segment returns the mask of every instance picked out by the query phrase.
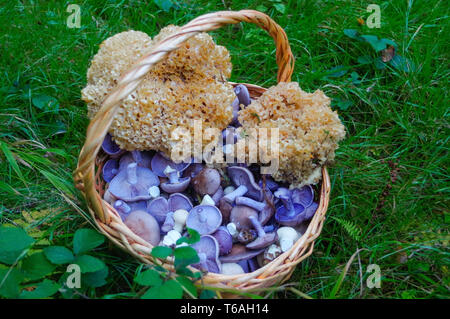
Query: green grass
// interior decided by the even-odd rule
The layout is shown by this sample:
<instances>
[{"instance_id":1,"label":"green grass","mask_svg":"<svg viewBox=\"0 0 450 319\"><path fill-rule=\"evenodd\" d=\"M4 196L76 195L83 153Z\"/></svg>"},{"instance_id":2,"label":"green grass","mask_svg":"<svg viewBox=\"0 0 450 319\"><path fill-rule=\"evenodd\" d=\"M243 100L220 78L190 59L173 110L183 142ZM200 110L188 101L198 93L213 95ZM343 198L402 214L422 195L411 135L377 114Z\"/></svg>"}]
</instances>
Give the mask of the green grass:
<instances>
[{"instance_id":1,"label":"green grass","mask_svg":"<svg viewBox=\"0 0 450 319\"><path fill-rule=\"evenodd\" d=\"M291 288L278 291L269 297L298 298L305 294L313 298L449 298L449 292L449 171L448 140L450 135L448 105L449 53L449 9L445 1L397 1L381 3L381 28L373 29L357 24L358 17L367 18L366 6L374 1L287 1L284 14L275 9L276 1L190 1L164 13L151 1L104 1L79 1L82 17L80 29L70 29L65 26L67 2L35 1L9 1L0 8L0 158L0 223L22 226L30 233L55 245L70 246L76 229L90 225L79 213L87 214L86 206L71 180L88 122L85 105L80 99L80 91L85 85L87 68L100 43L109 36L128 29L141 30L153 36L166 24L183 24L200 14L220 10L265 7L268 14L284 28L289 38L296 60L293 78L306 91L321 89L332 98L348 133L337 153L335 166L330 169L332 188L328 217L311 256L300 264L289 282ZM227 26L212 33L218 43L226 46L231 53L234 68L231 81L253 83L267 87L276 84L275 49L272 40L261 30L252 25ZM134 294L133 276L139 263L106 241L94 254L109 266L108 285L86 291L86 297L126 297ZM358 57L379 55L366 43L356 41L344 35L344 29L358 29L361 33L391 39L398 45L398 53L415 64L414 71L404 72L392 67L377 69L374 64L359 64ZM379 264L382 277L381 288L368 288L365 283L369 275L366 271L369 264ZM42 111L32 103L41 94L55 97L60 107ZM23 212L43 212L44 217L23 221ZM340 66L348 72L340 76L329 71ZM361 83L355 84L349 79L351 72L356 72Z\"/></svg>"}]
</instances>

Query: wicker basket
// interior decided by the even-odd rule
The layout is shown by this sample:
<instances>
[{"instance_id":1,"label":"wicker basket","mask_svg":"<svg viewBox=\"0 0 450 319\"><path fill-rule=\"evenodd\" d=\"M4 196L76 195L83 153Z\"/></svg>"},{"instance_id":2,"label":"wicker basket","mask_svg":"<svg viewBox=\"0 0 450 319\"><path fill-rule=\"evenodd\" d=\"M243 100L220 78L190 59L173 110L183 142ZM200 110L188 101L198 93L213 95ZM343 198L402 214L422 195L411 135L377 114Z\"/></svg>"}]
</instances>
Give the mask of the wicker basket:
<instances>
[{"instance_id":1,"label":"wicker basket","mask_svg":"<svg viewBox=\"0 0 450 319\"><path fill-rule=\"evenodd\" d=\"M123 223L116 210L103 199L104 185L100 177L101 168L106 158L99 151L103 140L113 120L122 99L129 95L138 85L144 76L151 68L155 64L164 59L167 54L176 49L185 41L199 33L215 30L227 24L235 24L243 21L253 23L265 30L272 36L276 45L276 61L279 68L277 78L278 82L289 82L293 71L294 60L287 37L283 29L268 16L260 12L252 10L243 10L238 12L228 11L216 12L198 17L182 27L177 33L165 39L155 46L153 50L137 61L133 67L120 78L116 87L104 101L100 110L91 121L87 131L86 141L80 153L77 169L74 174L74 178L77 188L81 190L86 200L93 219L101 232L119 247L131 254L144 263L151 264L153 259L150 255L152 246L136 235ZM312 253L315 239L319 236L324 222L329 200L330 186L329 174L324 166L322 173L319 206L305 233L290 249L268 264L254 272L237 275L226 275L210 273L203 277L203 285L218 288L227 291L254 292L280 284L290 278L297 264L307 257ZM245 84L253 98L260 96L266 89L255 85ZM171 260L161 261L157 260L162 266L170 270L174 268Z\"/></svg>"}]
</instances>

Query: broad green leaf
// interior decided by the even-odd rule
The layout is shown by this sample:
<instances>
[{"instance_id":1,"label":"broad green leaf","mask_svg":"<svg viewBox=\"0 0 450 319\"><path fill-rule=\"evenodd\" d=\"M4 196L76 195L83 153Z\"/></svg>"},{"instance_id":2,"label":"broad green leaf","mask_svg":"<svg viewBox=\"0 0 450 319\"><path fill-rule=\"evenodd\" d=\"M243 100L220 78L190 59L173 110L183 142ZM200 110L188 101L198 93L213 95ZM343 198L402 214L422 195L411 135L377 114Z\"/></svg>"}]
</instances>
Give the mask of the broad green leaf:
<instances>
[{"instance_id":1,"label":"broad green leaf","mask_svg":"<svg viewBox=\"0 0 450 319\"><path fill-rule=\"evenodd\" d=\"M361 56L357 58L357 62L361 64L368 64L373 63L374 59L372 57L365 55L366 56Z\"/></svg>"},{"instance_id":2,"label":"broad green leaf","mask_svg":"<svg viewBox=\"0 0 450 319\"><path fill-rule=\"evenodd\" d=\"M385 49L386 47L387 46L385 41L379 40L377 36L371 35L362 35L361 38L363 39L371 45L376 52L378 52Z\"/></svg>"},{"instance_id":3,"label":"broad green leaf","mask_svg":"<svg viewBox=\"0 0 450 319\"><path fill-rule=\"evenodd\" d=\"M100 270L106 267L103 261L99 259L89 255L80 255L75 258L74 263L78 265L79 265L80 268L82 273L95 272Z\"/></svg>"},{"instance_id":4,"label":"broad green leaf","mask_svg":"<svg viewBox=\"0 0 450 319\"><path fill-rule=\"evenodd\" d=\"M193 283L189 278L181 276L178 276L176 279L181 285L195 297L197 297L197 289Z\"/></svg>"},{"instance_id":5,"label":"broad green leaf","mask_svg":"<svg viewBox=\"0 0 450 319\"><path fill-rule=\"evenodd\" d=\"M166 12L168 12L173 6L173 5L172 1L168 0L154 0L154 2L158 7Z\"/></svg>"},{"instance_id":6,"label":"broad green leaf","mask_svg":"<svg viewBox=\"0 0 450 319\"><path fill-rule=\"evenodd\" d=\"M360 40L360 37L358 31L354 29L344 29L344 34L353 39Z\"/></svg>"},{"instance_id":7,"label":"broad green leaf","mask_svg":"<svg viewBox=\"0 0 450 319\"><path fill-rule=\"evenodd\" d=\"M32 101L33 105L41 110L48 111L54 111L58 109L59 107L59 103L57 99L53 97L46 95L42 94L38 94L38 95L33 96Z\"/></svg>"},{"instance_id":8,"label":"broad green leaf","mask_svg":"<svg viewBox=\"0 0 450 319\"><path fill-rule=\"evenodd\" d=\"M60 286L59 284L53 281L46 279L41 282L37 284L30 285L23 289L21 293L19 298L24 299L40 299L49 297L56 293L59 290ZM28 290L25 288L35 288L32 290Z\"/></svg>"},{"instance_id":9,"label":"broad green leaf","mask_svg":"<svg viewBox=\"0 0 450 319\"><path fill-rule=\"evenodd\" d=\"M200 239L200 235L196 230L189 228L187 228L187 231L189 235L189 237L182 237L177 240L176 243L178 245L183 244L181 243L193 244L199 241Z\"/></svg>"},{"instance_id":10,"label":"broad green leaf","mask_svg":"<svg viewBox=\"0 0 450 319\"><path fill-rule=\"evenodd\" d=\"M10 269L9 267L4 267L0 268L0 296L7 298L17 298L20 293L20 284L24 278L22 273L18 269L14 268Z\"/></svg>"},{"instance_id":11,"label":"broad green leaf","mask_svg":"<svg viewBox=\"0 0 450 319\"><path fill-rule=\"evenodd\" d=\"M26 249L30 247L35 241L32 237L28 236L26 232L23 229L14 227L8 227L0 226L0 262L11 265L15 262L24 251Z\"/></svg>"},{"instance_id":12,"label":"broad green leaf","mask_svg":"<svg viewBox=\"0 0 450 319\"><path fill-rule=\"evenodd\" d=\"M199 258L196 251L192 247L186 246L182 247L179 247L174 250L174 255L175 259L174 264L175 268L185 266L199 262Z\"/></svg>"},{"instance_id":13,"label":"broad green leaf","mask_svg":"<svg viewBox=\"0 0 450 319\"><path fill-rule=\"evenodd\" d=\"M101 245L104 241L104 236L94 230L84 228L86 229L78 229L75 233L73 243L73 250L76 255L81 254L89 251Z\"/></svg>"},{"instance_id":14,"label":"broad green leaf","mask_svg":"<svg viewBox=\"0 0 450 319\"><path fill-rule=\"evenodd\" d=\"M164 259L171 255L173 251L172 250L171 248L162 246L157 246L153 248L151 252L151 255L157 258L158 258Z\"/></svg>"},{"instance_id":15,"label":"broad green leaf","mask_svg":"<svg viewBox=\"0 0 450 319\"><path fill-rule=\"evenodd\" d=\"M274 4L275 9L279 12L283 14L285 13L286 9L285 5L281 3L276 3L278 4Z\"/></svg>"},{"instance_id":16,"label":"broad green leaf","mask_svg":"<svg viewBox=\"0 0 450 319\"><path fill-rule=\"evenodd\" d=\"M71 263L74 259L74 256L70 250L65 247L61 246L52 246L44 248L44 253L48 260L54 264L60 265L61 264Z\"/></svg>"},{"instance_id":17,"label":"broad green leaf","mask_svg":"<svg viewBox=\"0 0 450 319\"><path fill-rule=\"evenodd\" d=\"M108 267L106 265L105 267L99 270L94 272L90 272L86 273L81 276L81 280L82 286L86 286L95 288L100 287L106 284L107 282L106 278L107 278L109 271Z\"/></svg>"},{"instance_id":18,"label":"broad green leaf","mask_svg":"<svg viewBox=\"0 0 450 319\"><path fill-rule=\"evenodd\" d=\"M162 281L162 280L158 272L152 269L149 269L142 272L133 280L137 283L144 286L157 286L161 285Z\"/></svg>"},{"instance_id":19,"label":"broad green leaf","mask_svg":"<svg viewBox=\"0 0 450 319\"><path fill-rule=\"evenodd\" d=\"M386 67L386 63L383 62L381 57L377 57L379 58L375 59L375 66L376 68L382 70L380 69L385 69Z\"/></svg>"},{"instance_id":20,"label":"broad green leaf","mask_svg":"<svg viewBox=\"0 0 450 319\"><path fill-rule=\"evenodd\" d=\"M50 274L55 270L56 266L49 262L42 251L40 251L28 256L24 259L22 263L21 268L26 278L30 280L35 280L40 279Z\"/></svg>"},{"instance_id":21,"label":"broad green leaf","mask_svg":"<svg viewBox=\"0 0 450 319\"><path fill-rule=\"evenodd\" d=\"M147 291L141 298L144 299L179 299L183 296L183 291L181 285L174 280L169 280L160 285L151 287Z\"/></svg>"}]
</instances>

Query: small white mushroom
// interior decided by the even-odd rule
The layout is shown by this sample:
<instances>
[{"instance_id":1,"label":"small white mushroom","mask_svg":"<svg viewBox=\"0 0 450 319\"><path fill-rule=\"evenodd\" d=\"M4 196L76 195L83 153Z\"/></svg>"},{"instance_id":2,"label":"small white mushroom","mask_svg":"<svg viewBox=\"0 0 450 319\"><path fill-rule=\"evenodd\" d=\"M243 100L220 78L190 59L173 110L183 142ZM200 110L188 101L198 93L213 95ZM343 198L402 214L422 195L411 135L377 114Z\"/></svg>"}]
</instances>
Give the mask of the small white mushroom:
<instances>
[{"instance_id":1,"label":"small white mushroom","mask_svg":"<svg viewBox=\"0 0 450 319\"><path fill-rule=\"evenodd\" d=\"M225 188L224 191L224 195L226 195L234 191L235 189L235 187L231 186L229 186Z\"/></svg>"},{"instance_id":2,"label":"small white mushroom","mask_svg":"<svg viewBox=\"0 0 450 319\"><path fill-rule=\"evenodd\" d=\"M174 225L173 229L180 233L182 233L186 224L186 222L189 212L183 209L179 209L174 212L173 217L174 221Z\"/></svg>"},{"instance_id":3,"label":"small white mushroom","mask_svg":"<svg viewBox=\"0 0 450 319\"><path fill-rule=\"evenodd\" d=\"M284 252L288 251L293 245L295 241L299 238L299 235L295 229L291 227L280 227L277 231L278 236L281 250Z\"/></svg>"},{"instance_id":4,"label":"small white mushroom","mask_svg":"<svg viewBox=\"0 0 450 319\"><path fill-rule=\"evenodd\" d=\"M236 224L232 223L228 223L226 226L227 229L232 237L233 238L237 238L237 237L239 233L239 231L237 229Z\"/></svg>"},{"instance_id":5,"label":"small white mushroom","mask_svg":"<svg viewBox=\"0 0 450 319\"><path fill-rule=\"evenodd\" d=\"M215 202L210 195L206 194L203 198L201 203L199 204L202 205L208 205L215 206Z\"/></svg>"},{"instance_id":6,"label":"small white mushroom","mask_svg":"<svg viewBox=\"0 0 450 319\"><path fill-rule=\"evenodd\" d=\"M267 261L271 261L278 257L282 252L281 247L275 244L271 244L264 252L264 259Z\"/></svg>"},{"instance_id":7,"label":"small white mushroom","mask_svg":"<svg viewBox=\"0 0 450 319\"><path fill-rule=\"evenodd\" d=\"M166 246L171 246L176 244L176 242L181 236L180 232L179 232L175 230L171 230L165 235L163 239L162 244Z\"/></svg>"},{"instance_id":8,"label":"small white mushroom","mask_svg":"<svg viewBox=\"0 0 450 319\"><path fill-rule=\"evenodd\" d=\"M159 197L160 195L160 190L158 186L151 186L148 190L148 192L152 199L155 198Z\"/></svg>"},{"instance_id":9,"label":"small white mushroom","mask_svg":"<svg viewBox=\"0 0 450 319\"><path fill-rule=\"evenodd\" d=\"M245 272L241 266L239 264L235 263L223 263L222 265L222 269L221 274L228 275L236 275L245 273Z\"/></svg>"}]
</instances>

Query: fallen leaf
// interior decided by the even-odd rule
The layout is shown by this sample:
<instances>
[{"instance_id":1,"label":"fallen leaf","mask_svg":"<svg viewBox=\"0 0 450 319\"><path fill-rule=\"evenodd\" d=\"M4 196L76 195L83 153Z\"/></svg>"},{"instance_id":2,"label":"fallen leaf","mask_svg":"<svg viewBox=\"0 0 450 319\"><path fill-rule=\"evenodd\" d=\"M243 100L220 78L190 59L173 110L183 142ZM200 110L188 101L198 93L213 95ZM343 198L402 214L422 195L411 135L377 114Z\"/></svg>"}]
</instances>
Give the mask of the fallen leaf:
<instances>
[{"instance_id":1,"label":"fallen leaf","mask_svg":"<svg viewBox=\"0 0 450 319\"><path fill-rule=\"evenodd\" d=\"M383 62L388 62L392 60L395 55L395 48L393 45L389 45L386 49L382 50L382 55L381 57Z\"/></svg>"},{"instance_id":2,"label":"fallen leaf","mask_svg":"<svg viewBox=\"0 0 450 319\"><path fill-rule=\"evenodd\" d=\"M364 25L365 23L364 18L363 20L360 16L357 20L358 24L360 25Z\"/></svg>"}]
</instances>

